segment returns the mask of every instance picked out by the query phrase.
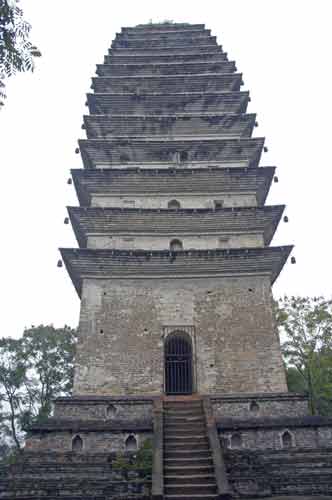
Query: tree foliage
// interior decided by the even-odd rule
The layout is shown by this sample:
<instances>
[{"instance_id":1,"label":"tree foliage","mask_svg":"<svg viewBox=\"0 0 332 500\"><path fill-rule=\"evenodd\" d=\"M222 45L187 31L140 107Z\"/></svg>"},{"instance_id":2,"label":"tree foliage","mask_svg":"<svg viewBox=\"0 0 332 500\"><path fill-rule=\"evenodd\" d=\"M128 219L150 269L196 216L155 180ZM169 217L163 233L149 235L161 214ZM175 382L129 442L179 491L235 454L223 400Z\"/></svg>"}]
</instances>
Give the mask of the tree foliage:
<instances>
[{"instance_id":1,"label":"tree foliage","mask_svg":"<svg viewBox=\"0 0 332 500\"><path fill-rule=\"evenodd\" d=\"M146 439L143 444L136 452L132 453L119 453L116 458L116 459L112 461L112 468L116 469L120 469L123 471L131 471L140 470L143 474L146 479L151 478L152 472L152 466L153 456L152 443L151 439Z\"/></svg>"},{"instance_id":2,"label":"tree foliage","mask_svg":"<svg viewBox=\"0 0 332 500\"><path fill-rule=\"evenodd\" d=\"M5 443L12 443L20 450L24 437L24 428L34 422L42 421L51 415L52 409L52 400L58 396L70 394L73 382L73 364L76 335L76 331L67 326L57 329L51 325L45 326L42 325L25 330L22 337L18 339L6 338L0 339L0 424Z\"/></svg>"},{"instance_id":3,"label":"tree foliage","mask_svg":"<svg viewBox=\"0 0 332 500\"><path fill-rule=\"evenodd\" d=\"M40 50L30 42L29 38L31 26L24 18L22 9L17 6L18 0L0 0L0 104L3 105L3 99L6 97L4 79L13 75L17 72L28 71L34 71L34 58L41 56Z\"/></svg>"},{"instance_id":4,"label":"tree foliage","mask_svg":"<svg viewBox=\"0 0 332 500\"><path fill-rule=\"evenodd\" d=\"M280 329L281 337L285 337L282 347L283 356L286 362L289 388L296 391L303 390L307 392L309 397L309 406L312 414L320 413L325 414L332 414L332 300L327 300L322 297L285 297L279 300L277 312L277 318Z\"/></svg>"}]
</instances>

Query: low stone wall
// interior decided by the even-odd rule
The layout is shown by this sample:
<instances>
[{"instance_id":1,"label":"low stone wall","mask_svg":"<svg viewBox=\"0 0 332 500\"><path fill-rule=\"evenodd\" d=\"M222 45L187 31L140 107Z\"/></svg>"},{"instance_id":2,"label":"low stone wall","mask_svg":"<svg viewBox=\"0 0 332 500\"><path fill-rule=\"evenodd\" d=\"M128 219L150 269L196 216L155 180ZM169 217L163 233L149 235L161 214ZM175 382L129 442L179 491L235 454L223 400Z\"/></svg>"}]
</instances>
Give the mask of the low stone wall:
<instances>
[{"instance_id":1,"label":"low stone wall","mask_svg":"<svg viewBox=\"0 0 332 500\"><path fill-rule=\"evenodd\" d=\"M331 448L324 450L310 450L304 449L276 451L227 451L225 455L227 471L231 490L231 498L255 499L262 498L270 498L284 500L290 499L307 500L332 498Z\"/></svg>"},{"instance_id":2,"label":"low stone wall","mask_svg":"<svg viewBox=\"0 0 332 500\"><path fill-rule=\"evenodd\" d=\"M92 432L80 431L79 429L76 431L65 431L43 432L33 433L26 441L26 449L29 451L44 451L48 450L52 452L72 452L74 439L78 436L82 443L82 453L92 453L123 452L127 451L129 438L132 447L136 443L137 449L141 447L145 440L152 439L153 434L152 430L149 432L141 432L133 430L133 432L91 431Z\"/></svg>"},{"instance_id":3,"label":"low stone wall","mask_svg":"<svg viewBox=\"0 0 332 500\"><path fill-rule=\"evenodd\" d=\"M332 419L321 417L309 417L293 418L289 417L269 418L270 417L243 420L235 419L218 419L217 424L220 439L224 449L245 450L268 450L301 449L324 449L332 447Z\"/></svg>"},{"instance_id":4,"label":"low stone wall","mask_svg":"<svg viewBox=\"0 0 332 500\"><path fill-rule=\"evenodd\" d=\"M0 468L0 496L7 498L65 498L111 498L124 500L128 498L134 498L138 500L146 500L151 498L151 478L145 469L130 468L121 470L115 466L116 454L92 454L54 453L48 451L44 453L28 452L23 453L15 464Z\"/></svg>"},{"instance_id":5,"label":"low stone wall","mask_svg":"<svg viewBox=\"0 0 332 500\"><path fill-rule=\"evenodd\" d=\"M308 415L308 408L307 397L299 394L283 393L273 393L269 394L229 394L212 396L211 401L216 418L238 418L242 419L262 417L300 417Z\"/></svg>"},{"instance_id":6,"label":"low stone wall","mask_svg":"<svg viewBox=\"0 0 332 500\"><path fill-rule=\"evenodd\" d=\"M123 398L103 397L87 398L74 397L72 398L60 398L55 402L54 417L57 418L91 420L97 419L114 421L122 420L131 421L144 420L148 420L152 419L153 398Z\"/></svg>"}]
</instances>

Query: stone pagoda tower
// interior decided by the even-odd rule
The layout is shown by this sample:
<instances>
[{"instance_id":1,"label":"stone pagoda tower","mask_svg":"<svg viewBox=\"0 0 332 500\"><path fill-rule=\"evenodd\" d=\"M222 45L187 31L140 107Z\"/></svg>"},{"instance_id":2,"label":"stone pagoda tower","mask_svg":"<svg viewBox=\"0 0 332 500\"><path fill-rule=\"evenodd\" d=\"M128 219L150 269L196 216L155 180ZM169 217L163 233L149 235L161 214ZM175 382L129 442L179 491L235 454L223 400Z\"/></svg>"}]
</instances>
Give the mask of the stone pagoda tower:
<instances>
[{"instance_id":1,"label":"stone pagoda tower","mask_svg":"<svg viewBox=\"0 0 332 500\"><path fill-rule=\"evenodd\" d=\"M306 397L288 393L272 306L271 288L290 254L292 246L270 246L285 206L265 204L276 167L259 165L264 146L264 138L252 136L256 121L256 114L246 113L250 94L242 89L242 75L204 25L163 23L123 28L96 73L87 102L89 112L83 119L87 138L78 142L84 168L71 171L80 206L67 209L80 248L61 249L62 258L81 301L81 307L73 397L57 399L53 419L31 428L23 464L30 470L35 465L41 472L44 462L58 499L66 491L70 498L113 498L132 493L141 498L151 490L153 498L182 499L250 498L283 494L332 494L332 482L327 459L332 437L331 421L320 417L307 417ZM152 491L148 479L131 481L112 468L113 453L134 453L150 437L153 441ZM325 465L318 471L314 468L317 461ZM46 492L41 478L37 489ZM92 465L97 468L90 482Z\"/></svg>"},{"instance_id":2,"label":"stone pagoda tower","mask_svg":"<svg viewBox=\"0 0 332 500\"><path fill-rule=\"evenodd\" d=\"M61 249L62 256L82 303L74 390L77 395L115 395L195 393L199 394L286 392L285 376L271 306L271 287L289 254L291 247L271 247L270 243L285 206L266 206L265 201L275 169L258 167L264 144L264 138L252 137L256 116L245 112L250 97L247 92L241 92L242 76L208 31L201 26L176 26L127 29L117 36L103 65L98 65L88 102L90 114L83 118L87 139L79 141L84 169L71 171L81 207L69 207L69 216L81 249Z\"/></svg>"}]
</instances>

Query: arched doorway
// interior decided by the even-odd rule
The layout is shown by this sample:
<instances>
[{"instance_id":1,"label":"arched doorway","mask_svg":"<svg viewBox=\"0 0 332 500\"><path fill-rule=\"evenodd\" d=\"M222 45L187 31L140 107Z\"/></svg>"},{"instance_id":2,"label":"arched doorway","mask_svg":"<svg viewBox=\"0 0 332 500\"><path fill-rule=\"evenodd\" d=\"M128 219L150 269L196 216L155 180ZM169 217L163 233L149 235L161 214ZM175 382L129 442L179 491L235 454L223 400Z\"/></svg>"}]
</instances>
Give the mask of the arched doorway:
<instances>
[{"instance_id":1,"label":"arched doorway","mask_svg":"<svg viewBox=\"0 0 332 500\"><path fill-rule=\"evenodd\" d=\"M181 207L180 202L178 200L174 199L168 202L168 208L171 209L180 209Z\"/></svg>"},{"instance_id":2,"label":"arched doorway","mask_svg":"<svg viewBox=\"0 0 332 500\"><path fill-rule=\"evenodd\" d=\"M193 377L192 354L192 344L190 336L184 332L177 331L169 335L165 343L165 390L166 394L191 394L193 391Z\"/></svg>"},{"instance_id":3,"label":"arched doorway","mask_svg":"<svg viewBox=\"0 0 332 500\"><path fill-rule=\"evenodd\" d=\"M181 251L183 250L183 246L182 241L177 239L174 239L170 241L170 251L174 252L177 251Z\"/></svg>"}]
</instances>

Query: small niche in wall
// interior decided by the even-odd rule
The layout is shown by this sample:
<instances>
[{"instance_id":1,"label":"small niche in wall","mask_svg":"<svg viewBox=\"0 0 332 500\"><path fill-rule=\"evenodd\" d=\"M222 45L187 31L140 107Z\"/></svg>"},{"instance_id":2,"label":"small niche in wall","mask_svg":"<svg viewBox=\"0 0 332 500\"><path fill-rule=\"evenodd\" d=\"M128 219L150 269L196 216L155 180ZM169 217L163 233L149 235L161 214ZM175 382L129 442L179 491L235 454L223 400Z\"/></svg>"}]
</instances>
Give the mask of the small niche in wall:
<instances>
[{"instance_id":1,"label":"small niche in wall","mask_svg":"<svg viewBox=\"0 0 332 500\"><path fill-rule=\"evenodd\" d=\"M130 208L135 206L135 201L133 200L123 200L123 204L125 208L126 207Z\"/></svg>"},{"instance_id":2,"label":"small niche in wall","mask_svg":"<svg viewBox=\"0 0 332 500\"><path fill-rule=\"evenodd\" d=\"M78 453L82 451L83 449L83 441L79 435L77 435L73 438L72 443L72 450L74 453Z\"/></svg>"},{"instance_id":3,"label":"small niche in wall","mask_svg":"<svg viewBox=\"0 0 332 500\"><path fill-rule=\"evenodd\" d=\"M174 239L170 241L170 251L176 252L174 251L179 251L183 250L183 246L182 241L177 239Z\"/></svg>"},{"instance_id":4,"label":"small niche in wall","mask_svg":"<svg viewBox=\"0 0 332 500\"><path fill-rule=\"evenodd\" d=\"M123 153L123 154L120 155L120 161L121 163L125 163L129 161L130 161L130 159L129 155Z\"/></svg>"},{"instance_id":5,"label":"small niche in wall","mask_svg":"<svg viewBox=\"0 0 332 500\"><path fill-rule=\"evenodd\" d=\"M186 151L181 151L180 154L180 162L188 161L188 152Z\"/></svg>"},{"instance_id":6,"label":"small niche in wall","mask_svg":"<svg viewBox=\"0 0 332 500\"><path fill-rule=\"evenodd\" d=\"M287 430L281 434L281 442L282 448L289 448L293 447L293 443L294 439L292 434Z\"/></svg>"},{"instance_id":7,"label":"small niche in wall","mask_svg":"<svg viewBox=\"0 0 332 500\"><path fill-rule=\"evenodd\" d=\"M181 207L180 202L178 200L174 199L168 202L168 208L171 209L180 209Z\"/></svg>"},{"instance_id":8,"label":"small niche in wall","mask_svg":"<svg viewBox=\"0 0 332 500\"><path fill-rule=\"evenodd\" d=\"M221 209L223 206L223 202L224 204L223 200L214 200L213 205L214 203L214 208L217 209Z\"/></svg>"},{"instance_id":9,"label":"small niche in wall","mask_svg":"<svg viewBox=\"0 0 332 500\"><path fill-rule=\"evenodd\" d=\"M229 245L229 241L230 241L229 237L222 236L224 237L218 237L218 244L219 248L227 248Z\"/></svg>"},{"instance_id":10,"label":"small niche in wall","mask_svg":"<svg viewBox=\"0 0 332 500\"><path fill-rule=\"evenodd\" d=\"M128 436L125 442L125 447L126 451L136 451L137 449L137 441L135 437L136 436L131 435L129 436Z\"/></svg>"},{"instance_id":11,"label":"small niche in wall","mask_svg":"<svg viewBox=\"0 0 332 500\"><path fill-rule=\"evenodd\" d=\"M254 413L258 413L260 409L260 408L259 404L255 401L252 401L249 406L250 412Z\"/></svg>"},{"instance_id":12,"label":"small niche in wall","mask_svg":"<svg viewBox=\"0 0 332 500\"><path fill-rule=\"evenodd\" d=\"M242 437L240 433L236 433L231 435L230 444L231 442L231 448L233 449L237 449L242 448Z\"/></svg>"},{"instance_id":13,"label":"small niche in wall","mask_svg":"<svg viewBox=\"0 0 332 500\"><path fill-rule=\"evenodd\" d=\"M106 415L107 419L111 419L115 417L117 412L117 410L115 406L111 404L106 409Z\"/></svg>"}]
</instances>

